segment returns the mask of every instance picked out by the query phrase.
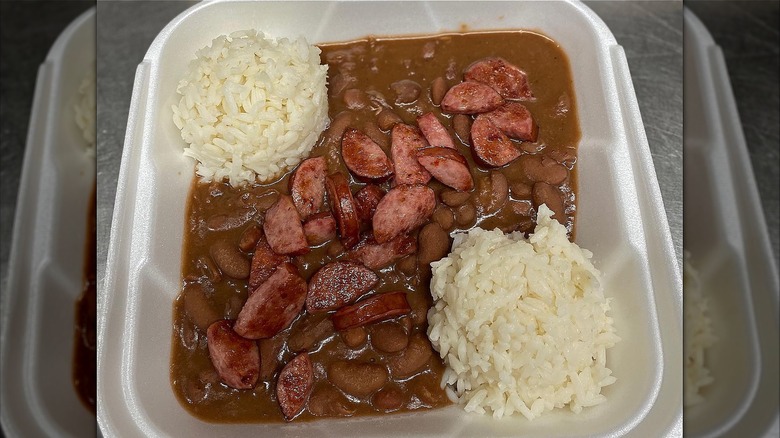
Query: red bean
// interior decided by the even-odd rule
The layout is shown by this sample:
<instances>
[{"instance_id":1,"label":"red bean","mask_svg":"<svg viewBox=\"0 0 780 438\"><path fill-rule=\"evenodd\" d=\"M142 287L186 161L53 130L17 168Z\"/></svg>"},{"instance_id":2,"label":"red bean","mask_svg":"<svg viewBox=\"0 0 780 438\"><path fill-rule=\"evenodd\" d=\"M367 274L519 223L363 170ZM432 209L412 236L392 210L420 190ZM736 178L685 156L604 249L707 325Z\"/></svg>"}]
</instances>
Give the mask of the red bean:
<instances>
[{"instance_id":1,"label":"red bean","mask_svg":"<svg viewBox=\"0 0 780 438\"><path fill-rule=\"evenodd\" d=\"M328 379L338 388L349 395L362 399L365 399L381 388L388 381L388 374L386 368L382 365L374 363L368 363L352 361L338 361L330 364L328 368Z\"/></svg>"},{"instance_id":2,"label":"red bean","mask_svg":"<svg viewBox=\"0 0 780 438\"><path fill-rule=\"evenodd\" d=\"M374 395L371 400L373 406L381 411L388 412L398 411L405 403L407 398L403 391L394 386L383 388Z\"/></svg>"},{"instance_id":3,"label":"red bean","mask_svg":"<svg viewBox=\"0 0 780 438\"><path fill-rule=\"evenodd\" d=\"M209 249L209 254L216 264L224 274L236 279L245 279L249 277L250 271L250 262L240 251L237 245L221 239L214 242Z\"/></svg>"},{"instance_id":4,"label":"red bean","mask_svg":"<svg viewBox=\"0 0 780 438\"><path fill-rule=\"evenodd\" d=\"M414 103L419 98L421 91L421 87L417 82L407 79L397 81L391 84L390 88L396 96L395 103L398 104L407 104Z\"/></svg>"},{"instance_id":5,"label":"red bean","mask_svg":"<svg viewBox=\"0 0 780 438\"><path fill-rule=\"evenodd\" d=\"M429 266L431 262L439 260L447 255L450 251L451 244L449 234L438 224L434 222L423 227L418 236L418 246L420 249L418 253L418 262L423 266Z\"/></svg>"},{"instance_id":6,"label":"red bean","mask_svg":"<svg viewBox=\"0 0 780 438\"><path fill-rule=\"evenodd\" d=\"M443 77L438 77L431 83L431 100L434 105L439 106L446 93L448 89L446 81Z\"/></svg>"},{"instance_id":7,"label":"red bean","mask_svg":"<svg viewBox=\"0 0 780 438\"><path fill-rule=\"evenodd\" d=\"M390 358L388 363L392 376L397 379L409 377L424 369L429 360L433 356L433 351L430 343L424 335L418 333L410 338L409 344L401 355Z\"/></svg>"},{"instance_id":8,"label":"red bean","mask_svg":"<svg viewBox=\"0 0 780 438\"><path fill-rule=\"evenodd\" d=\"M397 322L385 322L369 326L368 328L371 338L371 343L375 350L385 353L395 353L405 349L408 344L409 340L407 333Z\"/></svg>"},{"instance_id":9,"label":"red bean","mask_svg":"<svg viewBox=\"0 0 780 438\"><path fill-rule=\"evenodd\" d=\"M321 384L316 387L310 397L307 406L310 413L315 416L332 417L346 417L351 416L355 413L356 408L339 390L328 384Z\"/></svg>"},{"instance_id":10,"label":"red bean","mask_svg":"<svg viewBox=\"0 0 780 438\"><path fill-rule=\"evenodd\" d=\"M558 185L565 181L568 176L568 169L554 160L545 156L535 155L526 155L519 160L524 174L530 181L537 182L544 182L553 185Z\"/></svg>"},{"instance_id":11,"label":"red bean","mask_svg":"<svg viewBox=\"0 0 780 438\"><path fill-rule=\"evenodd\" d=\"M345 344L350 348L355 349L361 346L366 342L368 335L366 329L363 327L356 327L339 332Z\"/></svg>"},{"instance_id":12,"label":"red bean","mask_svg":"<svg viewBox=\"0 0 780 438\"><path fill-rule=\"evenodd\" d=\"M552 185L542 182L536 182L533 187L533 198L534 206L538 209L540 205L545 204L554 213L552 218L565 225L565 214L563 197L559 189Z\"/></svg>"},{"instance_id":13,"label":"red bean","mask_svg":"<svg viewBox=\"0 0 780 438\"><path fill-rule=\"evenodd\" d=\"M242 251L247 252L253 250L262 236L263 235L261 227L256 224L251 225L242 232L239 242L239 247Z\"/></svg>"},{"instance_id":14,"label":"red bean","mask_svg":"<svg viewBox=\"0 0 780 438\"><path fill-rule=\"evenodd\" d=\"M182 297L184 304L185 312L192 323L204 333L212 323L221 319L220 314L216 311L207 295L203 286L198 283L190 283L183 288Z\"/></svg>"},{"instance_id":15,"label":"red bean","mask_svg":"<svg viewBox=\"0 0 780 438\"><path fill-rule=\"evenodd\" d=\"M377 116L377 123L380 129L384 131L389 131L395 124L403 122L402 120L396 113L391 110L386 108L381 111Z\"/></svg>"}]
</instances>

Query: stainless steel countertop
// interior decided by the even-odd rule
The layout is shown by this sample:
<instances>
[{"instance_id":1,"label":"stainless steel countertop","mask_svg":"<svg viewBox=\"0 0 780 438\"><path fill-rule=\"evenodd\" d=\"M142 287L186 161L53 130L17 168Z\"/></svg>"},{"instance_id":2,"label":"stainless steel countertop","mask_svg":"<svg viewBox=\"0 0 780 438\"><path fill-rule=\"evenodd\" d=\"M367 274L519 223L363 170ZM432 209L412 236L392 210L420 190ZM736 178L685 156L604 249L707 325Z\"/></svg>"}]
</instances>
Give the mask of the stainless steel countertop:
<instances>
[{"instance_id":1,"label":"stainless steel countertop","mask_svg":"<svg viewBox=\"0 0 780 438\"><path fill-rule=\"evenodd\" d=\"M593 2L588 4L602 17L626 52L657 173L678 257L681 261L682 237L682 4L678 2ZM116 186L135 69L153 39L166 23L192 4L192 2L99 2L98 7L98 210L98 282L102 284L108 245Z\"/></svg>"}]
</instances>

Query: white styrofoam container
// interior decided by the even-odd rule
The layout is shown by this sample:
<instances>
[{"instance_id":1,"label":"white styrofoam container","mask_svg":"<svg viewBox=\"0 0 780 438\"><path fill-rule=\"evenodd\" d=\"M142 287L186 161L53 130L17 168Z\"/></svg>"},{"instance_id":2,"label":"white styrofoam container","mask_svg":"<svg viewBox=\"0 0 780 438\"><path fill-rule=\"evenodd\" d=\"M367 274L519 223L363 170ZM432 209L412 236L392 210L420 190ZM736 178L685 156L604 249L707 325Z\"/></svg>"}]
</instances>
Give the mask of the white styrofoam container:
<instances>
[{"instance_id":1,"label":"white styrofoam container","mask_svg":"<svg viewBox=\"0 0 780 438\"><path fill-rule=\"evenodd\" d=\"M681 436L682 426L681 278L624 52L602 21L583 4L575 2L499 2L490 4L463 2L295 2L275 3L219 1L199 4L179 15L157 36L137 70L115 206L103 296L99 307L98 422L105 436L144 436L237 437L264 434L272 436L492 436L623 436ZM196 419L181 407L172 392L169 372L172 329L172 304L180 289L182 242L188 193L194 172L194 161L182 156L183 141L171 120L170 106L176 101L176 85L196 51L218 35L252 27L278 37L303 35L312 43L348 40L369 35L426 34L458 30L464 23L470 29L536 29L556 40L570 57L582 133L579 151L578 243L593 251L595 264L603 271L607 295L613 297L615 326L623 340L610 352L608 361L619 382L605 389L608 402L575 415L562 409L530 422L520 417L498 421L465 413L458 407L409 414L291 424L209 424Z\"/></svg>"},{"instance_id":2,"label":"white styrofoam container","mask_svg":"<svg viewBox=\"0 0 780 438\"><path fill-rule=\"evenodd\" d=\"M75 323L75 302L82 292L85 247L90 197L95 179L95 159L85 154L85 142L73 116L79 86L90 68L95 68L95 11L93 7L78 17L58 37L38 72L18 195L9 265L8 284L4 286L0 367L0 399L3 431L10 437L86 437L96 435L95 418L79 400L72 382Z\"/></svg>"},{"instance_id":3,"label":"white styrofoam container","mask_svg":"<svg viewBox=\"0 0 780 438\"><path fill-rule=\"evenodd\" d=\"M778 422L778 275L769 244L769 238L747 149L722 52L703 25L691 11L684 10L685 127L684 166L685 227L684 246L690 252L693 266L700 272L702 292L709 301L713 329L719 340L707 352L707 362L715 381L703 390L704 401L685 410L685 436L760 436Z\"/></svg>"}]
</instances>

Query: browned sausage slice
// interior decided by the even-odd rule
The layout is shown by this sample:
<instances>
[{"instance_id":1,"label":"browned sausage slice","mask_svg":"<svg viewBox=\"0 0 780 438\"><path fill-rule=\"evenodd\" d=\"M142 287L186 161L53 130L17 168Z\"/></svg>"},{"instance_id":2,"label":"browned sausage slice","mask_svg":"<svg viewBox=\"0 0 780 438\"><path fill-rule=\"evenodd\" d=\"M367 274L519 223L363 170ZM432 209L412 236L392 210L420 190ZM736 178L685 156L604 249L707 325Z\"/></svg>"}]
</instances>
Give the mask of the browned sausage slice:
<instances>
[{"instance_id":1,"label":"browned sausage slice","mask_svg":"<svg viewBox=\"0 0 780 438\"><path fill-rule=\"evenodd\" d=\"M531 113L525 106L517 102L510 102L495 110L484 114L493 124L509 137L523 141L534 142L538 139L538 127L535 122Z\"/></svg>"},{"instance_id":2,"label":"browned sausage slice","mask_svg":"<svg viewBox=\"0 0 780 438\"><path fill-rule=\"evenodd\" d=\"M377 270L390 265L405 256L414 253L417 249L417 244L416 239L405 234L399 236L387 242L380 244L375 241L372 235L369 234L362 239L360 243L348 253L348 259L358 261L367 267L371 269Z\"/></svg>"},{"instance_id":3,"label":"browned sausage slice","mask_svg":"<svg viewBox=\"0 0 780 438\"><path fill-rule=\"evenodd\" d=\"M399 185L388 192L382 199L378 205L372 220L373 231L375 240L379 243L385 243L402 234L408 233L423 224L432 214L436 206L435 192L427 186L423 185Z\"/></svg>"},{"instance_id":4,"label":"browned sausage slice","mask_svg":"<svg viewBox=\"0 0 780 438\"><path fill-rule=\"evenodd\" d=\"M307 289L307 284L298 274L297 268L290 263L286 263L276 269L274 273L251 294L239 313L233 329L240 335L250 339L257 339L270 338L288 326L303 308L306 299Z\"/></svg>"},{"instance_id":5,"label":"browned sausage slice","mask_svg":"<svg viewBox=\"0 0 780 438\"><path fill-rule=\"evenodd\" d=\"M263 225L265 235L269 245L275 253L286 255L300 255L308 253L309 249L303 229L300 216L290 196L282 195L274 205L266 211L264 224Z\"/></svg>"},{"instance_id":6,"label":"browned sausage slice","mask_svg":"<svg viewBox=\"0 0 780 438\"><path fill-rule=\"evenodd\" d=\"M368 136L354 128L349 128L344 133L341 144L342 148L342 156L347 167L356 177L362 180L381 182L391 177L393 173L393 166L389 159L385 154L381 147Z\"/></svg>"},{"instance_id":7,"label":"browned sausage slice","mask_svg":"<svg viewBox=\"0 0 780 438\"><path fill-rule=\"evenodd\" d=\"M417 118L418 125L428 143L433 146L445 147L455 149L454 143L449 133L433 113L427 113Z\"/></svg>"},{"instance_id":8,"label":"browned sausage slice","mask_svg":"<svg viewBox=\"0 0 780 438\"><path fill-rule=\"evenodd\" d=\"M282 370L277 381L276 390L277 400L279 404L286 421L290 421L301 412L310 397L313 387L313 368L308 353L304 352L293 358Z\"/></svg>"},{"instance_id":9,"label":"browned sausage slice","mask_svg":"<svg viewBox=\"0 0 780 438\"><path fill-rule=\"evenodd\" d=\"M279 266L287 262L291 262L291 258L287 256L275 254L268 244L264 236L261 237L256 244L252 259L249 281L249 294L251 295L257 287L269 278Z\"/></svg>"},{"instance_id":10,"label":"browned sausage slice","mask_svg":"<svg viewBox=\"0 0 780 438\"><path fill-rule=\"evenodd\" d=\"M425 184L430 180L431 176L418 162L416 158L416 151L429 145L417 129L409 125L398 123L393 128L391 132L391 152L392 158L395 168L395 175L394 182L396 185L409 184Z\"/></svg>"},{"instance_id":11,"label":"browned sausage slice","mask_svg":"<svg viewBox=\"0 0 780 438\"><path fill-rule=\"evenodd\" d=\"M207 329L207 342L210 359L221 379L228 386L238 389L252 389L256 384L259 376L260 368L259 351L256 342L242 337L232 330L230 320L222 320L212 323Z\"/></svg>"},{"instance_id":12,"label":"browned sausage slice","mask_svg":"<svg viewBox=\"0 0 780 438\"><path fill-rule=\"evenodd\" d=\"M391 292L381 294L361 301L353 305L344 307L340 309L332 315L334 326L339 331L361 326L375 322L388 319L409 313L411 309L407 301L405 292Z\"/></svg>"},{"instance_id":13,"label":"browned sausage slice","mask_svg":"<svg viewBox=\"0 0 780 438\"><path fill-rule=\"evenodd\" d=\"M310 313L324 312L337 309L355 300L373 288L379 282L379 277L371 270L360 264L352 262L333 262L324 266L315 273L310 280L308 294L306 301L306 310Z\"/></svg>"},{"instance_id":14,"label":"browned sausage slice","mask_svg":"<svg viewBox=\"0 0 780 438\"><path fill-rule=\"evenodd\" d=\"M449 89L445 95L441 103L441 107L444 112L455 114L478 114L494 110L504 103L504 99L492 88L484 84L476 82L463 82Z\"/></svg>"},{"instance_id":15,"label":"browned sausage slice","mask_svg":"<svg viewBox=\"0 0 780 438\"><path fill-rule=\"evenodd\" d=\"M488 85L494 89L503 97L507 99L530 100L535 99L529 86L526 74L517 67L503 59L496 57L482 59L469 66L464 73L465 80L479 82Z\"/></svg>"},{"instance_id":16,"label":"browned sausage slice","mask_svg":"<svg viewBox=\"0 0 780 438\"><path fill-rule=\"evenodd\" d=\"M363 222L370 222L381 199L386 194L383 190L377 186L372 184L368 184L357 192L354 196L354 198L358 215Z\"/></svg>"},{"instance_id":17,"label":"browned sausage slice","mask_svg":"<svg viewBox=\"0 0 780 438\"><path fill-rule=\"evenodd\" d=\"M319 245L329 241L336 237L336 222L332 215L328 212L323 212L311 216L303 225L306 238L308 243L313 246Z\"/></svg>"},{"instance_id":18,"label":"browned sausage slice","mask_svg":"<svg viewBox=\"0 0 780 438\"><path fill-rule=\"evenodd\" d=\"M302 220L319 211L323 205L325 190L326 161L325 157L315 157L304 160L293 173L290 179L289 187L293 202L299 213Z\"/></svg>"},{"instance_id":19,"label":"browned sausage slice","mask_svg":"<svg viewBox=\"0 0 780 438\"><path fill-rule=\"evenodd\" d=\"M432 147L418 150L417 157L420 164L428 170L434 178L446 185L459 191L466 192L471 191L474 187L474 182L465 159L457 150L444 147Z\"/></svg>"},{"instance_id":20,"label":"browned sausage slice","mask_svg":"<svg viewBox=\"0 0 780 438\"><path fill-rule=\"evenodd\" d=\"M508 137L503 133L487 118L483 115L479 115L471 126L472 151L476 159L485 165L491 167L501 167L515 160L521 155L521 151L516 148Z\"/></svg>"},{"instance_id":21,"label":"browned sausage slice","mask_svg":"<svg viewBox=\"0 0 780 438\"><path fill-rule=\"evenodd\" d=\"M356 209L355 202L353 197L346 177L341 173L337 172L326 177L326 187L329 201L332 212L337 221L339 235L342 243L345 247L350 248L354 246L359 240L359 231L360 224Z\"/></svg>"}]
</instances>

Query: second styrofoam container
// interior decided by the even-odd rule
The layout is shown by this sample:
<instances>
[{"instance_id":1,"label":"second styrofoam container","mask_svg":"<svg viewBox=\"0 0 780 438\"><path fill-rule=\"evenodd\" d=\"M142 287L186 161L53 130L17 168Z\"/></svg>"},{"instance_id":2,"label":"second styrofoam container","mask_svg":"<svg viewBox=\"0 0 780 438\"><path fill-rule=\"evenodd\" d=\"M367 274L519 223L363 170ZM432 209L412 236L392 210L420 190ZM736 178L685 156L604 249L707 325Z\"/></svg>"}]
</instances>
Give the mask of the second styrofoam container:
<instances>
[{"instance_id":1,"label":"second styrofoam container","mask_svg":"<svg viewBox=\"0 0 780 438\"><path fill-rule=\"evenodd\" d=\"M38 71L17 203L7 285L3 285L2 332L0 359L0 400L3 430L8 437L88 437L96 435L95 417L79 400L72 380L75 333L75 303L82 292L90 196L95 182L95 158L86 152L86 143L75 121L74 108L82 81L95 67L95 12L94 7L76 18L58 37Z\"/></svg>"},{"instance_id":2,"label":"second styrofoam container","mask_svg":"<svg viewBox=\"0 0 780 438\"><path fill-rule=\"evenodd\" d=\"M769 245L769 239L741 125L732 93L723 55L703 24L687 9L684 14L685 98L685 247L691 254L691 263L700 273L702 295L708 300L713 331L718 340L706 353L706 363L715 381L701 390L705 401L685 409L685 433L691 437L760 436L778 421L778 355L777 351L778 335L778 276Z\"/></svg>"},{"instance_id":3,"label":"second styrofoam container","mask_svg":"<svg viewBox=\"0 0 780 438\"><path fill-rule=\"evenodd\" d=\"M158 35L137 70L115 207L103 299L99 310L98 421L105 436L147 436L236 437L266 434L273 436L412 436L622 436L630 433L642 436L678 436L681 432L681 279L624 53L602 21L583 4L572 2L522 2L516 3L424 2L276 3L220 1L196 5L176 18ZM508 29L538 30L558 42L570 58L582 133L579 151L578 243L594 252L594 264L604 272L606 295L613 298L615 327L623 340L609 353L608 361L618 382L604 390L608 402L577 415L562 409L530 422L521 417L499 421L465 413L458 407L409 414L292 424L209 424L196 419L180 406L172 391L169 372L172 328L172 304L180 290L182 246L186 205L194 167L193 161L182 156L183 141L171 120L171 106L176 100L176 85L196 51L221 34L254 27L276 37L304 35L312 43L349 40L370 35L427 34L459 30L464 24L471 30Z\"/></svg>"}]
</instances>

